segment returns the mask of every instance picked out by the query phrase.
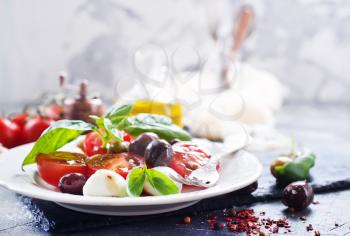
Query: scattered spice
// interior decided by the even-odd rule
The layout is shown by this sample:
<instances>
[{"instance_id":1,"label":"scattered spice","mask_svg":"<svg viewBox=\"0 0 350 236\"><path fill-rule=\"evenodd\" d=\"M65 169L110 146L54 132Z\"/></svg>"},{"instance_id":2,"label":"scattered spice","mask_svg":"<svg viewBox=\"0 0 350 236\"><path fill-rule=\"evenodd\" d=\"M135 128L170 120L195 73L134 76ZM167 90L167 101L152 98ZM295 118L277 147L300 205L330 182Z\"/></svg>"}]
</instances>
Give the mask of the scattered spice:
<instances>
[{"instance_id":1,"label":"scattered spice","mask_svg":"<svg viewBox=\"0 0 350 236\"><path fill-rule=\"evenodd\" d=\"M259 231L259 236L265 236L265 233L263 231Z\"/></svg>"},{"instance_id":2,"label":"scattered spice","mask_svg":"<svg viewBox=\"0 0 350 236\"><path fill-rule=\"evenodd\" d=\"M268 218L259 218L255 213L253 209L247 209L237 210L233 208L231 209L223 210L223 216L212 215L208 217L207 221L210 229L215 230L220 230L226 227L229 231L237 233L245 233L249 236L253 234L254 235L265 236L265 232L261 229L269 230L269 233L278 233L282 227L285 229L285 233L291 232L287 217L275 220ZM264 217L265 213L260 212L259 215ZM221 222L227 222L225 223Z\"/></svg>"},{"instance_id":3,"label":"scattered spice","mask_svg":"<svg viewBox=\"0 0 350 236\"><path fill-rule=\"evenodd\" d=\"M307 231L313 231L313 227L310 223L306 228Z\"/></svg>"},{"instance_id":4,"label":"scattered spice","mask_svg":"<svg viewBox=\"0 0 350 236\"><path fill-rule=\"evenodd\" d=\"M277 227L276 225L272 230L271 232L274 233L278 233L279 229L278 225Z\"/></svg>"},{"instance_id":5,"label":"scattered spice","mask_svg":"<svg viewBox=\"0 0 350 236\"><path fill-rule=\"evenodd\" d=\"M313 200L312 204L316 205L321 203L318 201L314 201Z\"/></svg>"},{"instance_id":6,"label":"scattered spice","mask_svg":"<svg viewBox=\"0 0 350 236\"><path fill-rule=\"evenodd\" d=\"M339 223L335 222L334 226L335 224L335 227L337 227L339 226Z\"/></svg>"},{"instance_id":7,"label":"scattered spice","mask_svg":"<svg viewBox=\"0 0 350 236\"><path fill-rule=\"evenodd\" d=\"M211 226L211 229L218 230L219 230L223 229L226 225L224 223L220 223L216 222Z\"/></svg>"},{"instance_id":8,"label":"scattered spice","mask_svg":"<svg viewBox=\"0 0 350 236\"><path fill-rule=\"evenodd\" d=\"M233 208L232 208L228 210L230 216L236 216L236 212L237 213L235 209Z\"/></svg>"},{"instance_id":9,"label":"scattered spice","mask_svg":"<svg viewBox=\"0 0 350 236\"><path fill-rule=\"evenodd\" d=\"M315 230L315 236L320 236L321 235L319 230Z\"/></svg>"},{"instance_id":10,"label":"scattered spice","mask_svg":"<svg viewBox=\"0 0 350 236\"><path fill-rule=\"evenodd\" d=\"M184 218L184 223L186 224L190 224L191 222L191 217L187 216Z\"/></svg>"},{"instance_id":11,"label":"scattered spice","mask_svg":"<svg viewBox=\"0 0 350 236\"><path fill-rule=\"evenodd\" d=\"M300 220L305 221L306 221L306 217L305 216L301 216L300 219Z\"/></svg>"}]
</instances>

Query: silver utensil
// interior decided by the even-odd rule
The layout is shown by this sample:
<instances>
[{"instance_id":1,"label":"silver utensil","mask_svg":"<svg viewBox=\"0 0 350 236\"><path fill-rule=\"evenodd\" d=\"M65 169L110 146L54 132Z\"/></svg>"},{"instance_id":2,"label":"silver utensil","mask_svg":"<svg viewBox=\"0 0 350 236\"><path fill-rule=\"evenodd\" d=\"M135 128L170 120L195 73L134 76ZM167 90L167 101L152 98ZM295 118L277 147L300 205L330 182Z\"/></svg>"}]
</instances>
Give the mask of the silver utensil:
<instances>
[{"instance_id":1,"label":"silver utensil","mask_svg":"<svg viewBox=\"0 0 350 236\"><path fill-rule=\"evenodd\" d=\"M254 12L252 6L248 5L244 5L240 10L235 20L232 37L232 41L231 46L228 53L227 58L225 57L221 72L221 77L223 81L224 88L229 89L231 86L231 82L229 78L231 66L235 60L245 39L249 36L252 31L254 22Z\"/></svg>"},{"instance_id":2,"label":"silver utensil","mask_svg":"<svg viewBox=\"0 0 350 236\"><path fill-rule=\"evenodd\" d=\"M175 180L187 185L191 185L199 187L204 187L206 188L214 186L218 181L220 176L217 170L217 166L221 158L225 156L232 155L242 149L251 142L251 137L244 128L245 133L243 139L241 135L234 135L228 136L224 142L224 146L220 148L222 151L211 157L206 164L193 171L189 176L183 177L176 172L171 170L170 176Z\"/></svg>"}]
</instances>

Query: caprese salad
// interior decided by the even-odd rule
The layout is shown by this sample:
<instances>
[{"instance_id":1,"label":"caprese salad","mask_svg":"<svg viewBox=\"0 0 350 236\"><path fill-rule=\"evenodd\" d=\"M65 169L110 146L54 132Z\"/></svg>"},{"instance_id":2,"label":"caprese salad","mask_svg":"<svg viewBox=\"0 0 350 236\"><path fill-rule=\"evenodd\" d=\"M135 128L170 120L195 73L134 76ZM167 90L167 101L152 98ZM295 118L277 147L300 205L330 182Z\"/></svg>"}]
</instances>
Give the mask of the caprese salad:
<instances>
[{"instance_id":1,"label":"caprese salad","mask_svg":"<svg viewBox=\"0 0 350 236\"><path fill-rule=\"evenodd\" d=\"M55 187L58 192L88 196L121 197L135 197L147 195L165 195L181 193L183 185L170 174L174 171L181 176L185 177L208 161L210 157L209 152L191 142L191 137L188 132L173 124L169 117L145 113L131 116L132 105L128 104L120 106L113 106L104 117L91 116L95 121L95 125L77 120L61 120L54 123L46 130L36 142L30 152L23 161L22 168L27 165L36 163L39 175L45 182Z\"/></svg>"}]
</instances>

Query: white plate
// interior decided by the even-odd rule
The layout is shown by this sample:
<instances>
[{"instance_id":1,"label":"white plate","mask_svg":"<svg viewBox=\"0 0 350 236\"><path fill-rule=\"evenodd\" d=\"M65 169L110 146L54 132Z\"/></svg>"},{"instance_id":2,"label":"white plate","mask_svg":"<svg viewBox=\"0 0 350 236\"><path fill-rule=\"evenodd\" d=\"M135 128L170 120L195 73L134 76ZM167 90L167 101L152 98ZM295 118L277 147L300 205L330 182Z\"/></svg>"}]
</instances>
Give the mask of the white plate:
<instances>
[{"instance_id":1,"label":"white plate","mask_svg":"<svg viewBox=\"0 0 350 236\"><path fill-rule=\"evenodd\" d=\"M23 159L29 152L33 144L28 144L10 150L0 155L0 185L19 194L39 199L55 202L60 205L70 209L83 212L107 215L143 215L167 212L183 208L194 204L203 199L220 195L244 188L257 180L262 172L262 167L259 161L254 155L242 150L232 156L226 156L221 161L222 168L219 182L213 187L206 189L185 189L186 192L180 194L164 196L150 196L135 198L128 197L124 198L100 197L88 197L61 193L49 189L42 182L36 171L36 165L29 165L24 173L21 169L21 164ZM214 144L210 147L212 154L215 149L220 148L220 144Z\"/></svg>"}]
</instances>

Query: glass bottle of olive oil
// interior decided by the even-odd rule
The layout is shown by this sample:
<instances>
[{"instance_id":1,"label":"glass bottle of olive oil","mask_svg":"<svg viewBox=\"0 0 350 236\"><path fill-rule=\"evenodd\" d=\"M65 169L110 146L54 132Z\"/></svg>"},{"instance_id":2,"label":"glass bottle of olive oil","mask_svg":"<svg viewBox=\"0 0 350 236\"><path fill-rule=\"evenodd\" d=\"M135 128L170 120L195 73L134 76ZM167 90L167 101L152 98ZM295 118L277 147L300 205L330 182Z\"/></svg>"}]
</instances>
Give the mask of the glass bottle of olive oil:
<instances>
[{"instance_id":1,"label":"glass bottle of olive oil","mask_svg":"<svg viewBox=\"0 0 350 236\"><path fill-rule=\"evenodd\" d=\"M173 123L181 127L183 127L183 113L181 104L177 102L171 103L167 103L158 101L146 100L139 100L134 103L134 104L132 112L132 115L135 115L139 113L150 113L154 114L165 115L172 119Z\"/></svg>"}]
</instances>

